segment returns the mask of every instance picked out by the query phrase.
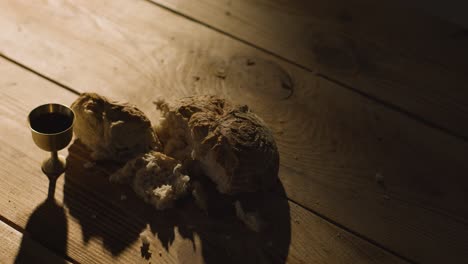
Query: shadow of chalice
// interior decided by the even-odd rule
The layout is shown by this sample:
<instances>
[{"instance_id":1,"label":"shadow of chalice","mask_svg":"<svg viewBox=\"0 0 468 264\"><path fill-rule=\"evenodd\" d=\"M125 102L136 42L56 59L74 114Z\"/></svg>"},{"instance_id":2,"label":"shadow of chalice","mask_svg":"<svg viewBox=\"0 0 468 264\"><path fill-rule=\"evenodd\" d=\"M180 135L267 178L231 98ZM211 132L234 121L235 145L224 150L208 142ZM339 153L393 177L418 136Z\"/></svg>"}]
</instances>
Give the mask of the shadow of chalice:
<instances>
[{"instance_id":1,"label":"shadow of chalice","mask_svg":"<svg viewBox=\"0 0 468 264\"><path fill-rule=\"evenodd\" d=\"M36 145L43 150L51 152L51 157L45 160L42 164L42 171L49 177L54 176L56 177L65 171L66 163L64 158L58 155L58 151L66 147L71 141L73 134L73 125L75 117L74 112L69 107L59 104L49 103L37 107L30 112L28 119L33 139Z\"/></svg>"}]
</instances>

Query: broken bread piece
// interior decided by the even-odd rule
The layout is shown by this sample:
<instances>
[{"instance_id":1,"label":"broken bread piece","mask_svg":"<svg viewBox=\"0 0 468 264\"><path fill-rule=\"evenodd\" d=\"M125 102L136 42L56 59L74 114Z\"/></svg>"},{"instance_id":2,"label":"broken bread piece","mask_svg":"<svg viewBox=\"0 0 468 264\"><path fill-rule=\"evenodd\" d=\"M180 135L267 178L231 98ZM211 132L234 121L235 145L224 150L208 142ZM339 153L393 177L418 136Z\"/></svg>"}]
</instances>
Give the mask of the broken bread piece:
<instances>
[{"instance_id":1,"label":"broken bread piece","mask_svg":"<svg viewBox=\"0 0 468 264\"><path fill-rule=\"evenodd\" d=\"M182 161L190 159L193 148L193 142L190 128L188 127L190 119L193 114L201 112L205 114L213 114L213 118L224 113L225 109L229 109L231 106L223 99L208 95L202 95L200 96L188 97L180 99L173 104L168 103L162 99L154 102L158 110L162 111L162 117L154 128L159 138L163 143L163 152L170 156Z\"/></svg>"},{"instance_id":2,"label":"broken bread piece","mask_svg":"<svg viewBox=\"0 0 468 264\"><path fill-rule=\"evenodd\" d=\"M110 176L110 182L129 183L137 195L147 203L153 205L156 209L161 210L172 207L175 201L187 193L188 185L190 180L189 176L182 174L181 169L181 164L176 160L162 153L155 151L151 151L135 158L127 162L125 166Z\"/></svg>"},{"instance_id":3,"label":"broken bread piece","mask_svg":"<svg viewBox=\"0 0 468 264\"><path fill-rule=\"evenodd\" d=\"M145 153L152 149L160 149L160 143L153 130L150 122L143 112L133 105L111 101L106 98L95 93L82 93L77 100L72 103L71 107L75 114L74 132L77 137L92 151L91 155L93 159L100 160L106 159L120 161L125 161L141 153Z\"/></svg>"},{"instance_id":4,"label":"broken bread piece","mask_svg":"<svg viewBox=\"0 0 468 264\"><path fill-rule=\"evenodd\" d=\"M225 100L215 96L202 95L184 98L172 104L160 100L155 103L163 116L155 130L163 145L165 153L182 161L192 159L199 162L203 171L217 186L218 191L225 194L234 194L244 192L253 192L270 189L277 180L279 165L279 154L272 133L263 121L246 106L237 106Z\"/></svg>"}]
</instances>

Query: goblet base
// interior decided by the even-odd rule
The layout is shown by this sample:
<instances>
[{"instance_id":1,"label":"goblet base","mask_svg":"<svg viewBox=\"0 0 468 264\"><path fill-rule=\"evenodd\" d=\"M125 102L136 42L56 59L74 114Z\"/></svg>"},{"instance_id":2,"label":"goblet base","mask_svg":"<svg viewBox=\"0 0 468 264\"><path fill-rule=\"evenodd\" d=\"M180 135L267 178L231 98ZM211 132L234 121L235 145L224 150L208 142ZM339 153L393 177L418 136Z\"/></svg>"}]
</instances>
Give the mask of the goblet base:
<instances>
[{"instance_id":1,"label":"goblet base","mask_svg":"<svg viewBox=\"0 0 468 264\"><path fill-rule=\"evenodd\" d=\"M42 170L46 175L57 176L64 172L66 167L66 162L65 158L59 155L55 156L57 158L51 157L43 161L42 166Z\"/></svg>"}]
</instances>

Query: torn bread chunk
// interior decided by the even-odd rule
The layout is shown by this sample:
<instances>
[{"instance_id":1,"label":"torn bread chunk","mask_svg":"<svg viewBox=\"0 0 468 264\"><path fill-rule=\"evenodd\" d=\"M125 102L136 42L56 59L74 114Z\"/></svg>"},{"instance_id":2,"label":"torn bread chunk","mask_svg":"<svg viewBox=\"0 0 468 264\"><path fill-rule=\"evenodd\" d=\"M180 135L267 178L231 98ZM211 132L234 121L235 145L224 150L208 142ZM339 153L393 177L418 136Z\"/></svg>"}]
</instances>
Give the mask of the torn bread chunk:
<instances>
[{"instance_id":1,"label":"torn bread chunk","mask_svg":"<svg viewBox=\"0 0 468 264\"><path fill-rule=\"evenodd\" d=\"M147 152L152 149L160 149L160 143L153 130L150 122L143 112L133 105L111 101L106 98L95 93L83 93L72 103L71 107L75 114L74 132L77 138L92 151L92 158L98 160L104 159L120 161L125 161L141 153Z\"/></svg>"},{"instance_id":2,"label":"torn bread chunk","mask_svg":"<svg viewBox=\"0 0 468 264\"><path fill-rule=\"evenodd\" d=\"M222 99L207 95L200 96L183 98L179 100L173 105L171 105L162 99L154 102L158 110L162 112L162 117L156 127L155 125L155 130L163 145L163 152L170 156L182 161L184 161L191 158L193 147L193 142L189 126L189 121L192 115L199 112L206 113L213 113L222 114L225 108L231 107Z\"/></svg>"},{"instance_id":3,"label":"torn bread chunk","mask_svg":"<svg viewBox=\"0 0 468 264\"><path fill-rule=\"evenodd\" d=\"M136 194L146 202L154 206L156 209L161 210L172 207L175 201L187 193L188 185L190 180L189 176L185 175L181 172L181 164L176 160L162 153L155 151L151 151L135 158L127 162L125 166L110 176L110 182L128 183L131 185Z\"/></svg>"},{"instance_id":4,"label":"torn bread chunk","mask_svg":"<svg viewBox=\"0 0 468 264\"><path fill-rule=\"evenodd\" d=\"M270 189L277 180L279 165L279 154L272 133L267 127L265 123L246 106L236 106L219 97L203 95L184 98L172 104L161 100L154 103L162 113L163 117L155 129L164 147L164 152L183 161L190 159L200 162L203 171L217 186L218 191L225 194L234 194L244 192L253 192Z\"/></svg>"}]
</instances>

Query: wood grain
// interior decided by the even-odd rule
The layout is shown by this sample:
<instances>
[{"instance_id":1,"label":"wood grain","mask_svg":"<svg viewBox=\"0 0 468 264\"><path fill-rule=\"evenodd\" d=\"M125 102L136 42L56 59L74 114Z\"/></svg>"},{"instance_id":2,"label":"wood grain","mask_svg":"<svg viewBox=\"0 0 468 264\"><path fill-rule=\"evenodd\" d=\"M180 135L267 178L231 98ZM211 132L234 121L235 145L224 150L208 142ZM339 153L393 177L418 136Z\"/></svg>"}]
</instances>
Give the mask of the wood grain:
<instances>
[{"instance_id":1,"label":"wood grain","mask_svg":"<svg viewBox=\"0 0 468 264\"><path fill-rule=\"evenodd\" d=\"M151 101L160 96L171 99L186 95L208 93L221 95L239 103L246 103L273 128L281 154L281 178L288 197L299 204L316 212L396 253L418 262L436 263L467 258L467 232L466 177L468 166L464 160L468 147L465 142L424 125L294 66L143 1L101 1L94 3L90 1L69 2L57 1L39 5L17 2L0 5L0 26L6 33L0 37L0 49L7 55L62 83L81 91L96 91L117 99L124 99L136 104L148 114L154 122L158 118Z\"/></svg>"},{"instance_id":2,"label":"wood grain","mask_svg":"<svg viewBox=\"0 0 468 264\"><path fill-rule=\"evenodd\" d=\"M16 259L19 263L49 263L54 264L65 263L69 263L69 262L58 256L33 240L14 229L3 222L0 222L0 234L2 238L2 242L0 245L0 263L14 263ZM18 249L22 249L19 259L18 256Z\"/></svg>"},{"instance_id":3,"label":"wood grain","mask_svg":"<svg viewBox=\"0 0 468 264\"><path fill-rule=\"evenodd\" d=\"M216 0L152 0L156 3L192 18L228 34L294 62L308 69L343 83L443 128L447 129L465 138L468 136L467 103L468 93L466 89L468 65L468 37L466 29L422 14L409 8L406 1L392 1L385 3L367 0L355 0L351 1L261 0L220 1Z\"/></svg>"},{"instance_id":4,"label":"wood grain","mask_svg":"<svg viewBox=\"0 0 468 264\"><path fill-rule=\"evenodd\" d=\"M275 194L270 200L264 211L273 221L266 220L276 232L258 235L249 231L234 217L207 216L188 202L182 204L182 209L159 213L143 204L127 187L109 184L107 177L112 167L105 164L99 164L87 170L84 165L89 159L89 154L77 141L61 153L67 155L68 168L66 173L57 180L55 198L58 205L50 206L46 200L49 180L40 171L40 162L47 154L34 146L25 119L28 112L38 104L53 101L69 105L77 96L62 88L0 58L0 71L4 77L0 83L0 116L2 133L0 159L3 165L0 174L2 190L0 194L2 216L33 234L44 245L50 248L60 248L67 256L81 263L146 263L154 261L160 263L235 263L241 260L247 263L257 263L261 261L297 263L404 263L402 260L343 230L325 221L319 217ZM148 261L141 256L139 233L149 227L152 238L151 248L152 256ZM56 244L56 237L63 239L65 235L66 247ZM66 232L62 234L56 233L64 224ZM13 254L14 246L8 246L8 256ZM44 235L51 228L55 228L55 232ZM126 199L122 201L122 194L126 195Z\"/></svg>"}]
</instances>

